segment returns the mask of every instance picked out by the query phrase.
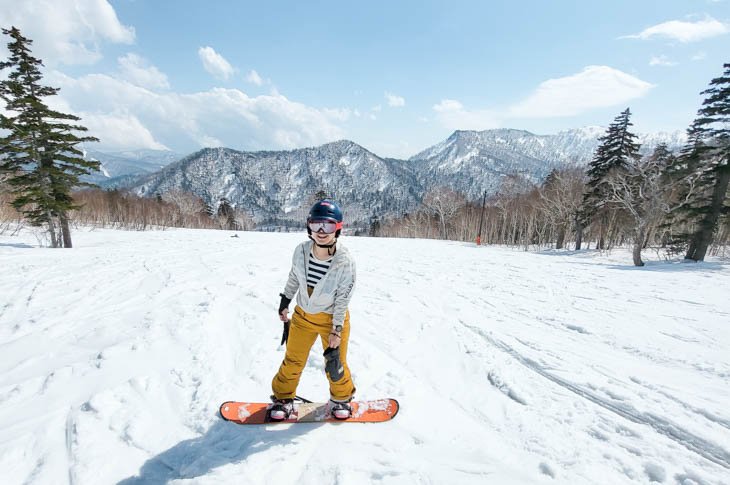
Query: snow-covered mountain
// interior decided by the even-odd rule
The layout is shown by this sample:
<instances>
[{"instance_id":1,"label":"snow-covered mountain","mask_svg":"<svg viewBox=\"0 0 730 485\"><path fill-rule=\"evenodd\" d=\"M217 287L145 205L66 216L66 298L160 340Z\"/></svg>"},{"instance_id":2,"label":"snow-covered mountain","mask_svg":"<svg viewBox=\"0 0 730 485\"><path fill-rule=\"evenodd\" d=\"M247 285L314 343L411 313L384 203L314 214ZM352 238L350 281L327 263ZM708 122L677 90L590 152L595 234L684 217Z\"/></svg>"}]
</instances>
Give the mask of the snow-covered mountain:
<instances>
[{"instance_id":1,"label":"snow-covered mountain","mask_svg":"<svg viewBox=\"0 0 730 485\"><path fill-rule=\"evenodd\" d=\"M427 191L436 187L444 186L465 194L474 201L485 191L490 194L498 191L505 176L517 174L537 184L554 168L570 164L586 164L592 157L605 128L587 127L551 135L536 135L523 130L503 129L480 131L456 131L448 139L405 160L383 158L352 142L344 140L315 147L284 151L243 152L225 148L203 149L144 178L130 184L140 195L153 195L175 189L181 189L195 193L214 206L221 197L227 197L235 206L249 210L256 221L301 220L315 192L324 190L338 198L347 209L350 222L366 222L373 216L395 216L414 209ZM671 150L678 148L683 140L683 133L640 135L640 141L645 152L651 151L659 142L667 142Z\"/></svg>"},{"instance_id":2,"label":"snow-covered mountain","mask_svg":"<svg viewBox=\"0 0 730 485\"><path fill-rule=\"evenodd\" d=\"M313 194L320 190L333 194L346 205L349 222L366 221L372 215L383 211L390 213L407 210L416 205L420 194L415 176L405 161L381 158L355 143L343 140L316 147L285 151L244 152L223 148L209 148L201 150L147 177L134 187L140 195L151 195L177 189L193 192L214 206L221 197L227 197L235 206L245 208L259 222L274 219L295 220L300 221L311 203Z\"/></svg>"},{"instance_id":3,"label":"snow-covered mountain","mask_svg":"<svg viewBox=\"0 0 730 485\"><path fill-rule=\"evenodd\" d=\"M85 181L97 184L103 187L122 185L133 177L156 172L167 165L183 157L179 153L165 150L159 150L141 149L116 152L105 152L93 150L86 151L84 155L87 160L96 160L101 162L100 172L94 174L83 179Z\"/></svg>"},{"instance_id":4,"label":"snow-covered mountain","mask_svg":"<svg viewBox=\"0 0 730 485\"><path fill-rule=\"evenodd\" d=\"M415 164L419 180L425 189L439 185L446 185L475 199L485 191L492 193L498 191L504 175L519 174L531 182L538 183L554 168L570 164L585 165L591 160L599 143L598 138L605 134L606 128L592 126L561 132L555 135L536 135L523 130L501 129L482 131L456 131L446 140L411 157L410 161ZM649 153L661 142L667 143L670 149L677 149L684 141L683 132L638 135L642 148L642 153Z\"/></svg>"}]
</instances>

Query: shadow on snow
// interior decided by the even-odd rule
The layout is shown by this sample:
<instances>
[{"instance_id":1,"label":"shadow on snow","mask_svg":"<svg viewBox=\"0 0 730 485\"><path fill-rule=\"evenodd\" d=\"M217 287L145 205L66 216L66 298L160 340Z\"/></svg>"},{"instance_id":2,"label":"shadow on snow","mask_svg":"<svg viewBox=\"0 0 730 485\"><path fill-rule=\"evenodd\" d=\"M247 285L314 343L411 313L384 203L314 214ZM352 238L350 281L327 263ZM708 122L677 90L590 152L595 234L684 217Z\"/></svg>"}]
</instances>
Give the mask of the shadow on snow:
<instances>
[{"instance_id":1,"label":"shadow on snow","mask_svg":"<svg viewBox=\"0 0 730 485\"><path fill-rule=\"evenodd\" d=\"M567 260L567 264L587 265L627 271L647 271L680 272L689 271L707 272L722 271L727 269L730 265L726 258L722 258L718 261L703 261L697 262L690 260L680 259L676 258L667 260L653 260L644 261L645 265L640 268L632 264L630 252L627 252L626 264L618 264L601 261L595 257L601 255L602 251L594 249L580 251L560 249L562 250L548 249L539 251L536 254L543 256L569 256L573 258L579 258L583 257L590 258L590 262L586 263Z\"/></svg>"},{"instance_id":2,"label":"shadow on snow","mask_svg":"<svg viewBox=\"0 0 730 485\"><path fill-rule=\"evenodd\" d=\"M708 262L706 261L696 262L689 260L675 260L673 261L645 261L645 266L638 267L631 264L623 265L607 265L606 267L610 269L615 269L627 271L644 271L667 272L713 272L725 270L728 265L722 262Z\"/></svg>"},{"instance_id":3,"label":"shadow on snow","mask_svg":"<svg viewBox=\"0 0 730 485\"><path fill-rule=\"evenodd\" d=\"M0 247L10 247L22 249L33 249L33 246L29 245L25 243L0 243Z\"/></svg>"},{"instance_id":4,"label":"shadow on snow","mask_svg":"<svg viewBox=\"0 0 730 485\"><path fill-rule=\"evenodd\" d=\"M138 475L121 480L117 485L149 485L164 484L175 479L189 479L203 476L219 466L241 462L256 454L276 446L284 446L293 442L296 438L323 424L321 423L304 423L288 425L239 425L224 421L216 421L204 435L180 442L171 448L147 460L141 468ZM240 477L244 482L246 477Z\"/></svg>"}]
</instances>

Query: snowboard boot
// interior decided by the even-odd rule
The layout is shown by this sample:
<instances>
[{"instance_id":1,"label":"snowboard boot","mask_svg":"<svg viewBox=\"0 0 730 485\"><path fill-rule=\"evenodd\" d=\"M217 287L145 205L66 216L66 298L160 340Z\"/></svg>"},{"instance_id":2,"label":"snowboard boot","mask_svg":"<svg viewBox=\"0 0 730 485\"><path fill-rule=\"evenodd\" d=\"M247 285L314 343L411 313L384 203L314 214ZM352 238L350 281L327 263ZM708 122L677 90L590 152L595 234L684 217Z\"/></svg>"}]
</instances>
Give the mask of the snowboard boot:
<instances>
[{"instance_id":1,"label":"snowboard boot","mask_svg":"<svg viewBox=\"0 0 730 485\"><path fill-rule=\"evenodd\" d=\"M350 418L352 414L352 409L349 401L335 401L330 399L329 405L331 414L334 418L338 419L343 420Z\"/></svg>"},{"instance_id":2,"label":"snowboard boot","mask_svg":"<svg viewBox=\"0 0 730 485\"><path fill-rule=\"evenodd\" d=\"M293 399L274 399L273 403L269 410L269 418L273 421L282 421L288 419L292 413L294 408Z\"/></svg>"}]
</instances>

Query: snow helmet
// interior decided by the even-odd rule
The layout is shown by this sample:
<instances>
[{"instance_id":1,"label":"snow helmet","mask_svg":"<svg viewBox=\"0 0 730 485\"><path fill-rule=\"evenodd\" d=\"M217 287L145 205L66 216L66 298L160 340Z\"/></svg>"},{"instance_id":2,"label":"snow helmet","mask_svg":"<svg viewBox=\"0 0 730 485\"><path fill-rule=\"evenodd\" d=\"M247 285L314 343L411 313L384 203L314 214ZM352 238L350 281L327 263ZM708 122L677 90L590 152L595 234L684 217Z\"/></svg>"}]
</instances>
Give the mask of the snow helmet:
<instances>
[{"instance_id":1,"label":"snow helmet","mask_svg":"<svg viewBox=\"0 0 730 485\"><path fill-rule=\"evenodd\" d=\"M322 199L315 203L310 210L307 220L307 230L309 235L311 236L311 230L309 227L309 223L315 221L325 221L334 222L336 225L335 239L339 237L341 233L343 222L343 214L338 204L333 199Z\"/></svg>"}]
</instances>

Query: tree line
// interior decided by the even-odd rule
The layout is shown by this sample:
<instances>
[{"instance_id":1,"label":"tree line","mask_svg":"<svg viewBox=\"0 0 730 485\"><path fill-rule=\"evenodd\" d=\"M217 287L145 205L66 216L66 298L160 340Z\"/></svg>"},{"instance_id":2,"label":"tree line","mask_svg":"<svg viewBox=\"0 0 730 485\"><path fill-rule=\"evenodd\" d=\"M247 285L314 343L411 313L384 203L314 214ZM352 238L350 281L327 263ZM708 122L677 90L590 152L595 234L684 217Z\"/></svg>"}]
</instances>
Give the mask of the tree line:
<instances>
[{"instance_id":1,"label":"tree line","mask_svg":"<svg viewBox=\"0 0 730 485\"><path fill-rule=\"evenodd\" d=\"M112 190L89 189L73 193L73 198L78 207L72 214L74 224L86 226L135 230L155 229L172 227L183 228L236 230L252 230L255 226L249 215L233 207L227 198L221 198L215 208L207 204L200 198L191 193L178 190L169 191L151 198L138 196L130 192L116 189Z\"/></svg>"},{"instance_id":2,"label":"tree line","mask_svg":"<svg viewBox=\"0 0 730 485\"><path fill-rule=\"evenodd\" d=\"M506 177L498 193L485 199L481 207L448 188L435 188L426 195L419 210L388 222L373 218L370 227L370 235L473 240L476 226L484 231L476 236L489 244L563 248L568 240L573 240L575 250L590 245L602 250L631 243L634 265L643 266L642 250L650 246L664 247L671 254L683 254L686 259L700 261L708 254L724 250L730 240L730 198L728 192L730 177L730 64L724 64L724 74L711 80L708 88L700 93L707 96L687 132L687 142L677 154L673 153L662 143L650 154L641 157L636 135L631 130L630 109L621 112L608 127L587 169L574 166L553 170L539 186L517 176Z\"/></svg>"}]
</instances>

